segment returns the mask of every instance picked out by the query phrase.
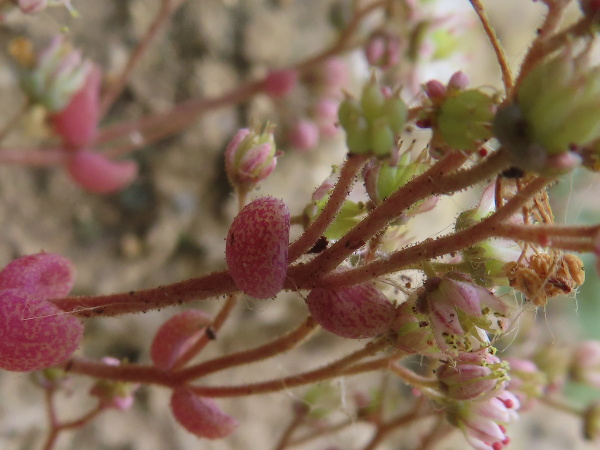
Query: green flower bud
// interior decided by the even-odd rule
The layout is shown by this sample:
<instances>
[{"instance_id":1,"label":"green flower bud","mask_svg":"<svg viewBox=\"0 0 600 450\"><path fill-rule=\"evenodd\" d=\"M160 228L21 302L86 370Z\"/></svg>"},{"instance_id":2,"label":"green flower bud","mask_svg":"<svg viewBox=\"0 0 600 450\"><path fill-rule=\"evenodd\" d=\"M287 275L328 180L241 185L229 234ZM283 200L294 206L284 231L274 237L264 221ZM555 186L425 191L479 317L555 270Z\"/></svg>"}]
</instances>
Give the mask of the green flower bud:
<instances>
[{"instance_id":1,"label":"green flower bud","mask_svg":"<svg viewBox=\"0 0 600 450\"><path fill-rule=\"evenodd\" d=\"M408 114L408 110L407 106L401 98L396 96L387 98L382 108L382 115L386 117L393 132L396 134L400 133L407 120Z\"/></svg>"},{"instance_id":2,"label":"green flower bud","mask_svg":"<svg viewBox=\"0 0 600 450\"><path fill-rule=\"evenodd\" d=\"M383 106L385 102L385 98L381 90L381 86L377 82L376 78L373 74L365 86L364 86L361 97L360 102L362 109L363 115L368 121L372 121L381 116Z\"/></svg>"},{"instance_id":3,"label":"green flower bud","mask_svg":"<svg viewBox=\"0 0 600 450\"><path fill-rule=\"evenodd\" d=\"M600 67L590 68L587 53L575 57L567 50L562 53L541 63L526 76L518 89L516 100L527 126L529 137L532 143L541 145L550 156L564 153L574 147L578 147L600 138Z\"/></svg>"},{"instance_id":4,"label":"green flower bud","mask_svg":"<svg viewBox=\"0 0 600 450\"><path fill-rule=\"evenodd\" d=\"M404 185L414 176L419 174L424 171L425 165L419 161L413 161L410 153L408 152L403 154L397 164L392 164L386 161L373 160L368 163L363 172L363 176L367 192L374 203L379 204L399 188Z\"/></svg>"},{"instance_id":5,"label":"green flower bud","mask_svg":"<svg viewBox=\"0 0 600 450\"><path fill-rule=\"evenodd\" d=\"M359 102L349 97L342 101L338 110L338 119L346 133L346 142L351 154L363 154L370 152L377 156L384 157L390 155L395 146L396 135L400 133L407 119L407 107L398 94L388 95L383 92L374 75L373 74L364 87Z\"/></svg>"},{"instance_id":6,"label":"green flower bud","mask_svg":"<svg viewBox=\"0 0 600 450\"><path fill-rule=\"evenodd\" d=\"M362 114L360 106L356 100L348 97L343 100L340 104L338 110L338 119L341 126L346 130L348 130L356 125Z\"/></svg>"},{"instance_id":7,"label":"green flower bud","mask_svg":"<svg viewBox=\"0 0 600 450\"><path fill-rule=\"evenodd\" d=\"M377 156L381 156L383 157L391 154L395 144L395 135L388 123L388 119L381 117L375 120L370 127L369 132L369 142L371 151Z\"/></svg>"},{"instance_id":8,"label":"green flower bud","mask_svg":"<svg viewBox=\"0 0 600 450\"><path fill-rule=\"evenodd\" d=\"M451 147L458 150L476 150L482 142L492 137L491 124L494 117L494 102L492 98L476 90L461 91L455 96L447 98L441 105L437 119L438 128L445 142Z\"/></svg>"},{"instance_id":9,"label":"green flower bud","mask_svg":"<svg viewBox=\"0 0 600 450\"><path fill-rule=\"evenodd\" d=\"M365 119L361 117L357 121L355 126L346 130L346 143L351 154L362 154L367 153L370 149L369 127Z\"/></svg>"}]
</instances>

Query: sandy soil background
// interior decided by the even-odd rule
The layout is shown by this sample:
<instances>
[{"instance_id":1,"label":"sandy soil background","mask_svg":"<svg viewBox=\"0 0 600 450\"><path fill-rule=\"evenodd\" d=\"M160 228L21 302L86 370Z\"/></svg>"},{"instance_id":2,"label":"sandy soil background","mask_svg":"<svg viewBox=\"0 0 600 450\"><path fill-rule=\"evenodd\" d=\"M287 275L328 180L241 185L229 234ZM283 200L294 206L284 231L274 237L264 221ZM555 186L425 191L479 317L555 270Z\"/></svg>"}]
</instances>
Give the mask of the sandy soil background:
<instances>
[{"instance_id":1,"label":"sandy soil background","mask_svg":"<svg viewBox=\"0 0 600 450\"><path fill-rule=\"evenodd\" d=\"M76 294L110 293L167 283L223 268L224 238L235 208L223 169L223 149L231 135L252 118L273 115L273 102L261 95L248 104L229 107L208 114L180 135L144 148L134 156L141 166L141 176L135 184L120 194L103 197L85 193L69 181L62 169L35 169L12 166L0 166L0 264L19 256L44 250L61 253L73 260L78 269ZM322 48L334 35L326 16L332 1L314 0L190 0L176 14L139 65L107 123L165 110L174 103L190 97L219 95L243 80L263 73L268 68L289 64ZM220 442L201 441L177 427L168 410L169 391L146 386L137 393L134 409L123 414L112 410L79 431L62 435L57 450L272 449L287 422L282 420L301 390L218 403L242 422L238 432ZM12 38L26 34L39 46L66 24L75 43L109 72L118 70L158 9L158 0L73 1L82 16L75 21L59 10L33 17L9 15L0 28L0 123L22 102L4 44ZM0 449L23 450L40 448L46 425L41 392L29 380L28 375L0 372ZM275 301L257 303L248 301L235 315L207 356L239 349L283 333L305 317L305 305L297 295L285 295ZM173 310L117 319L87 320L84 354L91 357L113 356L147 363L148 346L157 327ZM335 139L311 154L286 153L273 177L254 195L274 194L285 199L292 211L298 212L333 164L342 160L344 148ZM207 382L237 384L309 369L355 347L323 333L312 339L299 353L210 378ZM544 409L541 416L527 416L513 448L586 448L577 438L577 423L561 415L552 427L544 426L554 415ZM543 9L524 1L487 2L514 62L523 54L523 41L532 31L529 25ZM302 448L309 449L355 449L368 438L368 428L361 425ZM61 413L66 420L95 403L87 394L89 380L75 377L72 394L61 399ZM30 116L20 131L11 135L4 145L32 145L46 141ZM349 416L347 392L367 384L366 377L333 382L339 391L340 419ZM410 450L426 427L400 433L382 448ZM492 66L488 59L473 60L482 70L472 72L483 81ZM215 299L202 305L208 311L216 311L223 299ZM459 438L439 448L466 448ZM492 84L499 83L495 73Z\"/></svg>"}]
</instances>

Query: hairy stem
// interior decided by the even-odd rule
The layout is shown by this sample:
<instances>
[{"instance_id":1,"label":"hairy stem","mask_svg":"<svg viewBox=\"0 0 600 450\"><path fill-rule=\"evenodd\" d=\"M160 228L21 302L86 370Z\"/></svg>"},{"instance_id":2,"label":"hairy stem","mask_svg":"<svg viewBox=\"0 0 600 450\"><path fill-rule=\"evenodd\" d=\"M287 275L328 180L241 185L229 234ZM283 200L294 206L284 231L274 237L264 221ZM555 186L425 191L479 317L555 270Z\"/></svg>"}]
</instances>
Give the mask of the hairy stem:
<instances>
[{"instance_id":1,"label":"hairy stem","mask_svg":"<svg viewBox=\"0 0 600 450\"><path fill-rule=\"evenodd\" d=\"M100 117L104 116L119 95L123 90L128 80L136 65L147 50L161 28L167 23L171 16L185 0L162 0L159 8L153 21L150 25L146 33L133 51L121 73L113 80L102 96L100 108Z\"/></svg>"},{"instance_id":2,"label":"hairy stem","mask_svg":"<svg viewBox=\"0 0 600 450\"><path fill-rule=\"evenodd\" d=\"M489 238L495 235L497 225L513 215L519 212L520 208L529 201L531 197L551 183L553 179L540 177L535 179L516 195L490 216L477 224L466 229L434 240L425 241L394 253L386 260L382 260L339 273L330 274L319 281L319 286L338 287L350 284L357 284L384 275L398 271L415 262L432 259L452 252L456 252Z\"/></svg>"},{"instance_id":3,"label":"hairy stem","mask_svg":"<svg viewBox=\"0 0 600 450\"><path fill-rule=\"evenodd\" d=\"M365 156L349 156L342 168L337 182L323 210L308 228L295 242L290 245L289 252L289 262L292 263L310 249L336 217L349 194L356 176L367 160Z\"/></svg>"},{"instance_id":4,"label":"hairy stem","mask_svg":"<svg viewBox=\"0 0 600 450\"><path fill-rule=\"evenodd\" d=\"M175 374L178 380L187 381L199 378L208 374L229 368L263 360L288 351L297 346L300 342L306 338L318 327L312 316L308 316L296 329L281 337L261 346L227 355L181 370Z\"/></svg>"},{"instance_id":5,"label":"hairy stem","mask_svg":"<svg viewBox=\"0 0 600 450\"><path fill-rule=\"evenodd\" d=\"M457 154L451 154L437 163L428 170L401 188L388 198L348 233L328 249L301 268L303 278L315 280L311 287L315 287L320 283L319 279L333 270L354 251L364 245L368 240L385 227L388 223L415 203L433 195L448 194L462 189L489 178L506 167L509 163L507 155L503 152L498 152L493 154L477 166L448 175L449 171L458 167L464 163L464 156Z\"/></svg>"},{"instance_id":6,"label":"hairy stem","mask_svg":"<svg viewBox=\"0 0 600 450\"><path fill-rule=\"evenodd\" d=\"M507 93L511 91L514 85L514 78L503 49L494 30L491 25L480 0L469 0L478 16L480 21L496 55L497 60L501 70L504 87Z\"/></svg>"},{"instance_id":7,"label":"hairy stem","mask_svg":"<svg viewBox=\"0 0 600 450\"><path fill-rule=\"evenodd\" d=\"M356 372L357 366L353 366L354 371L346 370L354 363L383 349L389 345L385 340L371 342L363 348L321 368L307 372L273 380L238 386L219 386L215 387L195 386L190 388L198 395L208 397L232 397L253 395L278 391L321 381L346 374L351 374L360 373L369 370L376 370L385 367L389 364L389 358L385 358L378 360L378 364L371 366L359 366L361 372Z\"/></svg>"}]
</instances>

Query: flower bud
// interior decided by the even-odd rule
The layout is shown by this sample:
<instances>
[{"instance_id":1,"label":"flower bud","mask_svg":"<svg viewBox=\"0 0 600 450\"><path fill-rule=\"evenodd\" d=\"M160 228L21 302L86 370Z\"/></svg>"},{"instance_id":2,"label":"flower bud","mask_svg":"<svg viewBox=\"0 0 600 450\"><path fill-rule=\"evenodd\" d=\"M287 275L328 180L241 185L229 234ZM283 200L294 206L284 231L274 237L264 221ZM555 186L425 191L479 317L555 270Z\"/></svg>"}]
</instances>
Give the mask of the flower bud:
<instances>
[{"instance_id":1,"label":"flower bud","mask_svg":"<svg viewBox=\"0 0 600 450\"><path fill-rule=\"evenodd\" d=\"M563 173L578 165L573 156L567 160L555 157L586 146L600 138L600 82L600 67L590 67L588 50L574 56L570 50L563 50L559 55L547 58L538 64L523 80L518 89L514 105L510 104L500 110L494 121L494 130L497 137L510 152L515 164L524 169L538 172L544 175L551 175Z\"/></svg>"},{"instance_id":2,"label":"flower bud","mask_svg":"<svg viewBox=\"0 0 600 450\"><path fill-rule=\"evenodd\" d=\"M589 340L577 344L574 351L570 371L572 378L576 381L588 384L596 388L600 388L600 341Z\"/></svg>"},{"instance_id":3,"label":"flower bud","mask_svg":"<svg viewBox=\"0 0 600 450\"><path fill-rule=\"evenodd\" d=\"M448 82L448 86L447 86L450 91L459 90L457 91L464 90L468 86L469 80L468 76L462 71L458 71L453 74Z\"/></svg>"},{"instance_id":4,"label":"flower bud","mask_svg":"<svg viewBox=\"0 0 600 450\"><path fill-rule=\"evenodd\" d=\"M73 96L83 85L92 67L90 62L83 60L79 51L73 50L70 44L66 42L62 36L56 36L48 48L41 52L32 68L24 70L21 76L21 85L23 89L33 102L41 104L50 112L58 112L65 108Z\"/></svg>"},{"instance_id":5,"label":"flower bud","mask_svg":"<svg viewBox=\"0 0 600 450\"><path fill-rule=\"evenodd\" d=\"M541 397L545 391L547 382L545 374L541 372L533 361L514 358L507 358L506 361L509 365L509 370L510 380L507 388L518 398L521 404L521 409L530 409L535 403L537 398Z\"/></svg>"},{"instance_id":6,"label":"flower bud","mask_svg":"<svg viewBox=\"0 0 600 450\"><path fill-rule=\"evenodd\" d=\"M281 200L271 197L262 197L245 206L234 219L228 233L226 244L226 261L231 275L239 289L247 294L260 299L266 299L274 296L283 288L287 271L290 219L290 213L285 203Z\"/></svg>"},{"instance_id":7,"label":"flower bud","mask_svg":"<svg viewBox=\"0 0 600 450\"><path fill-rule=\"evenodd\" d=\"M265 79L264 85L266 93L273 98L280 98L285 96L291 92L296 85L298 80L298 72L295 70L275 70L270 72L269 72Z\"/></svg>"},{"instance_id":8,"label":"flower bud","mask_svg":"<svg viewBox=\"0 0 600 450\"><path fill-rule=\"evenodd\" d=\"M400 42L397 36L395 36L385 33L376 33L370 37L365 47L365 54L367 61L371 66L375 66L385 70L394 66L400 62Z\"/></svg>"},{"instance_id":9,"label":"flower bud","mask_svg":"<svg viewBox=\"0 0 600 450\"><path fill-rule=\"evenodd\" d=\"M475 400L479 401L495 397L505 386L508 379L506 368L506 363L502 363L500 359L490 354L488 349L484 349L477 352L467 353L460 353L456 359L444 363L436 372L442 391L448 398L461 401L466 400Z\"/></svg>"},{"instance_id":10,"label":"flower bud","mask_svg":"<svg viewBox=\"0 0 600 450\"><path fill-rule=\"evenodd\" d=\"M349 98L344 99L341 103L338 112L339 121L346 133L346 143L351 154L360 154L371 153L377 156L382 157L391 155L396 145L396 137L402 130L407 119L407 107L398 94L385 93L373 74L364 87L359 101Z\"/></svg>"},{"instance_id":11,"label":"flower bud","mask_svg":"<svg viewBox=\"0 0 600 450\"><path fill-rule=\"evenodd\" d=\"M323 98L316 103L313 109L314 113L314 119L318 127L319 133L325 137L335 137L339 132L337 125L337 112L340 101L331 98Z\"/></svg>"},{"instance_id":12,"label":"flower bud","mask_svg":"<svg viewBox=\"0 0 600 450\"><path fill-rule=\"evenodd\" d=\"M300 119L291 128L289 132L289 140L290 144L300 151L305 152L312 150L319 144L319 129L315 122L305 119Z\"/></svg>"},{"instance_id":13,"label":"flower bud","mask_svg":"<svg viewBox=\"0 0 600 450\"><path fill-rule=\"evenodd\" d=\"M379 204L402 186L406 184L411 178L423 172L425 165L411 157L410 152L406 152L401 156L399 161L395 164L386 161L374 160L369 161L363 170L363 176L367 192L370 198L375 204Z\"/></svg>"},{"instance_id":14,"label":"flower bud","mask_svg":"<svg viewBox=\"0 0 600 450\"><path fill-rule=\"evenodd\" d=\"M500 450L509 444L509 439L506 433L506 425L517 419L520 406L518 399L508 391L504 391L495 397L484 401L477 401L457 402L447 409L447 419L453 425L462 430L468 443L475 449L487 449Z\"/></svg>"},{"instance_id":15,"label":"flower bud","mask_svg":"<svg viewBox=\"0 0 600 450\"><path fill-rule=\"evenodd\" d=\"M456 95L447 97L441 105L437 117L437 127L446 144L454 149L472 151L478 149L483 142L492 137L491 124L494 117L495 107L493 99L477 90L459 91Z\"/></svg>"},{"instance_id":16,"label":"flower bud","mask_svg":"<svg viewBox=\"0 0 600 450\"><path fill-rule=\"evenodd\" d=\"M185 429L199 437L210 439L218 439L223 438L231 434L239 425L238 421L223 412L214 400L197 396L191 389L186 386L181 386L174 389L171 398L171 411L176 419Z\"/></svg>"},{"instance_id":17,"label":"flower bud","mask_svg":"<svg viewBox=\"0 0 600 450\"><path fill-rule=\"evenodd\" d=\"M385 333L394 317L394 307L384 294L378 290L370 283L363 284L334 289L324 288L317 288L312 290L306 299L309 310L314 319L325 329L339 336L354 339L369 338Z\"/></svg>"},{"instance_id":18,"label":"flower bud","mask_svg":"<svg viewBox=\"0 0 600 450\"><path fill-rule=\"evenodd\" d=\"M97 397L101 405L106 408L116 409L122 411L130 409L134 401L134 394L141 384L137 383L130 383L126 382L100 379L96 381L89 391L90 395ZM121 364L119 360L111 357L105 357L101 359L106 365L113 366L118 366Z\"/></svg>"},{"instance_id":19,"label":"flower bud","mask_svg":"<svg viewBox=\"0 0 600 450\"><path fill-rule=\"evenodd\" d=\"M232 185L247 190L266 178L275 168L277 159L276 148L273 133L273 127L267 123L262 130L256 128L239 130L228 145L225 154L225 166L228 178Z\"/></svg>"}]
</instances>

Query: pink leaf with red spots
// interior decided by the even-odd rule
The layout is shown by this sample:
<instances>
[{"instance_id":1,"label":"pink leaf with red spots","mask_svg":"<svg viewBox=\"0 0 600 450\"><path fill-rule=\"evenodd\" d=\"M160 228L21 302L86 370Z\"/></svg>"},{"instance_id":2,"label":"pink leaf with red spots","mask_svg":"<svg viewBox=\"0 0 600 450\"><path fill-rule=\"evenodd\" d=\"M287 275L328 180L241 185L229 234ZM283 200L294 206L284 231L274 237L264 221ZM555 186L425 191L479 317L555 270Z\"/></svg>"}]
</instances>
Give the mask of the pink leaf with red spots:
<instances>
[{"instance_id":1,"label":"pink leaf with red spots","mask_svg":"<svg viewBox=\"0 0 600 450\"><path fill-rule=\"evenodd\" d=\"M283 201L272 197L262 197L245 206L234 220L228 234L226 244L226 259L230 274L239 288L247 294L260 299L266 299L274 296L283 288L287 271L290 219L289 210Z\"/></svg>"}]
</instances>

